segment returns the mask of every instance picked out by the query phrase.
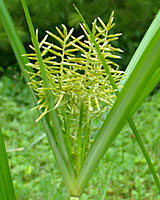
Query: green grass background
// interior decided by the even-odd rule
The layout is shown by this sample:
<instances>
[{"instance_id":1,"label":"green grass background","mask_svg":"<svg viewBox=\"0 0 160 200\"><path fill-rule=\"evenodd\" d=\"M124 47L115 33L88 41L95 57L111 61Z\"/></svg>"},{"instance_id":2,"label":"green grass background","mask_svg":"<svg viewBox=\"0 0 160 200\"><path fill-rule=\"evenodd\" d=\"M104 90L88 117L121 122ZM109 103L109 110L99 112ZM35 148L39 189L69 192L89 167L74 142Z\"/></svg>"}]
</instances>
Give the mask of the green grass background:
<instances>
[{"instance_id":1,"label":"green grass background","mask_svg":"<svg viewBox=\"0 0 160 200\"><path fill-rule=\"evenodd\" d=\"M47 139L46 137L33 146L28 148L31 143L45 133L40 123L35 123L37 115L36 111L31 112L30 110L33 106L32 99L29 93L28 87L24 84L23 79L19 72L14 72L14 66L8 67L8 71L0 78L0 124L2 127L5 139L7 150L24 147L25 151L8 153L11 171L16 192L17 200L57 200L68 199L68 195L65 189L64 184ZM105 155L92 177L81 199L82 200L160 200L160 196L149 169L130 128L126 125L125 127L109 150ZM157 90L154 94L147 98L135 114L133 118L140 132L146 147L151 157L157 172L160 174L160 100L160 92Z\"/></svg>"}]
</instances>

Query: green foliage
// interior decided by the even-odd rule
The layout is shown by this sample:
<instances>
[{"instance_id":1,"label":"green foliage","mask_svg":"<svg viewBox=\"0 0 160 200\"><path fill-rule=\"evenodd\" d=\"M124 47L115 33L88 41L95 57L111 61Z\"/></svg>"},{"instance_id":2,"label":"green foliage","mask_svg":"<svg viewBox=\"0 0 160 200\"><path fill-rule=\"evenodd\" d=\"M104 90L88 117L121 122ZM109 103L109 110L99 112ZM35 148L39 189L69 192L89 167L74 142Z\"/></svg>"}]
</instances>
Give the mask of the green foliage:
<instances>
[{"instance_id":1,"label":"green foliage","mask_svg":"<svg viewBox=\"0 0 160 200\"><path fill-rule=\"evenodd\" d=\"M128 122L144 155L148 165L152 173L158 188L160 189L160 183L156 172L154 168L151 160L149 155L146 150L141 138L135 125L130 114L135 112L135 100L137 101L136 106L138 107L147 94L149 94L156 85L159 80L159 64L159 55L160 33L160 10L155 19L152 23L145 35L137 50L131 60L125 72L127 77L126 81L122 81L124 86L124 87L121 91L117 91L116 94L118 97L112 108L101 127L96 138L88 152L77 181L77 187L79 188L79 192L83 190L87 181L98 163L105 152L109 147L125 124L125 118ZM91 32L85 20L77 8L75 7L76 10L80 16L85 25L90 36L92 42L95 46L99 56L111 83L113 88L117 88L114 81L104 57L100 50L100 46ZM154 76L156 81L151 82ZM144 88L147 83L149 86ZM152 62L150 58L150 57L152 57ZM152 85L150 88L150 83Z\"/></svg>"},{"instance_id":2,"label":"green foliage","mask_svg":"<svg viewBox=\"0 0 160 200\"><path fill-rule=\"evenodd\" d=\"M118 134L124 124L122 123L129 114L130 110L133 106L134 101L141 92L143 93L142 88L148 81L150 81L154 72L159 65L158 61L159 53L158 48L160 47L156 44L159 42L159 25L157 29L152 36L152 34L147 33L148 35L143 39L148 43L147 47L142 43L141 47L140 45L142 55L137 59L138 61L132 63L131 67L135 68L130 75L125 85L117 99L117 100L105 121L101 129L88 154L86 158L79 177L76 183L76 190L74 190L74 182L70 179L72 176L67 177L63 170L65 168L67 173L70 173L66 160L63 153L65 150L63 147L63 142L59 136L60 132L58 127L59 125L56 117L56 113L53 111L50 112L52 121L55 125L54 129L53 134L58 134L58 139L59 144L62 144L62 150L61 154L55 149L55 155L59 163L61 171L64 176L64 179L69 181L69 185L69 190L71 194L75 194L79 195L81 193L98 162L107 148L111 145L110 144L115 138ZM32 37L36 51L41 70L41 72L45 87L48 88L49 86L48 78L46 74L36 39L34 35L34 31L32 26L30 26L31 30ZM46 93L47 99L49 102L49 109L52 109L54 104L50 103L53 99L51 101L51 94L48 90ZM83 113L83 105L81 108L79 123L79 132L81 132L82 122L82 118L81 113ZM155 30L159 19L159 14L154 22L151 29ZM150 54L152 58L153 56L152 63L148 62L148 57L150 61ZM63 167L61 162L64 159L65 166ZM15 52L19 53L18 49L14 48ZM56 148L56 144L53 144L52 147ZM137 52L133 58L133 60L137 56ZM119 106L124 109L119 110ZM131 95L127 96L129 91ZM29 172L33 170L30 167ZM73 188L70 186L73 182ZM29 22L29 26L33 23ZM100 53L100 58L103 57ZM5 23L4 26L8 26ZM149 34L149 38L146 40ZM142 101L142 95L140 99ZM48 128L51 129L50 125ZM138 100L138 105L140 102ZM51 141L54 142L54 139ZM94 44L96 45L96 41Z\"/></svg>"},{"instance_id":3,"label":"green foliage","mask_svg":"<svg viewBox=\"0 0 160 200\"><path fill-rule=\"evenodd\" d=\"M36 112L30 112L31 107L29 91L23 81L19 79L18 75L15 79L13 76L8 79L9 84L5 87L6 82L5 81L6 77L2 77L0 81L0 90L4 100L1 101L0 122L2 126L5 138L7 150L26 147L26 151L8 153L14 181L14 185L16 192L17 200L35 200L44 199L59 200L68 198L61 176L47 139L46 137L38 143L27 150L27 147L34 141L43 134L43 128L40 123L35 123L36 117L37 117ZM129 126L126 126L123 131L101 161L85 190L85 194L82 195L81 199L86 200L91 199L96 200L101 198L105 192L105 197L108 200L126 200L153 199L160 200L159 194L147 167L145 160L138 147L134 136L131 132ZM160 94L158 91L156 94L147 98L147 99L138 110L134 116L134 120L141 131L141 135L146 145L147 150L151 153L152 160L158 172L160 171L159 159L160 153L159 149L160 137L159 133L160 107ZM17 102L17 97L12 95L13 91L18 97L22 91L25 93L24 97L20 98L20 102ZM6 108L11 107L11 112ZM21 92L17 88L21 86ZM104 187L108 188L106 192ZM14 84L14 88L10 87Z\"/></svg>"},{"instance_id":4,"label":"green foliage","mask_svg":"<svg viewBox=\"0 0 160 200\"><path fill-rule=\"evenodd\" d=\"M120 40L115 42L115 46L120 46L124 51L122 58L118 63L121 69L125 69L130 59L138 45L149 25L154 16L157 12L160 6L160 1L158 0L150 1L152 0L133 0L123 1L106 0L102 1L100 0L90 1L78 0L74 1L70 0L61 1L57 0L40 0L42 1L34 0L27 0L28 4L30 8L30 11L32 16L33 22L39 30L40 35L40 39L42 39L44 35L44 31L47 30L54 31L53 27L58 26L63 23L70 27L75 27L78 34L80 32L79 21L80 23L80 18L73 8L73 2L81 10L83 15L89 24L90 24L97 15L104 21L109 18L110 13L114 10L116 14L115 24L117 24L113 32L122 32L123 34ZM23 12L21 8L21 2L18 0L4 0L7 5L15 23L18 31L24 43L26 44L30 43L30 39L25 19ZM3 50L0 56L2 66L9 66L7 65L15 62L6 34L3 29L1 22L0 25L0 49Z\"/></svg>"}]
</instances>

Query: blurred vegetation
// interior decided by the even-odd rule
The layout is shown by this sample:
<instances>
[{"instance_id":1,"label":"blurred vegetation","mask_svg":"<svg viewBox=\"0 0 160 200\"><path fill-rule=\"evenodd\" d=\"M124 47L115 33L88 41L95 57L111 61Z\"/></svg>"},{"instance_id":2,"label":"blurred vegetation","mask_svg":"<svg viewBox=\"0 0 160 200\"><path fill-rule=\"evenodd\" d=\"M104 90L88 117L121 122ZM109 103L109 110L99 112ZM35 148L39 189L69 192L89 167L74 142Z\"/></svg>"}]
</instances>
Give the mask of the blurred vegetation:
<instances>
[{"instance_id":1,"label":"blurred vegetation","mask_svg":"<svg viewBox=\"0 0 160 200\"><path fill-rule=\"evenodd\" d=\"M128 0L124 1L118 0L91 0L67 0L63 1L57 0L27 0L35 28L39 28L40 38L42 38L45 34L45 30L49 30L55 33L55 26L61 27L62 23L67 25L69 27L75 27L76 31L75 35L81 33L79 26L80 19L73 6L73 3L78 7L89 24L92 22L95 17L100 17L107 22L110 15L113 10L115 11L115 21L116 25L113 31L116 32L122 32L123 34L119 41L116 41L114 45L119 47L124 50L122 58L119 62L121 69L125 69L130 59L151 22L160 7L160 1L158 0L150 1L152 0ZM17 27L17 29L27 49L30 42L30 36L28 32L28 28L26 22L23 12L20 0L4 0L10 12ZM1 55L0 53L1 64L0 64L3 68L16 63L16 61L8 41L7 36L3 29L1 22L0 25L0 47Z\"/></svg>"}]
</instances>

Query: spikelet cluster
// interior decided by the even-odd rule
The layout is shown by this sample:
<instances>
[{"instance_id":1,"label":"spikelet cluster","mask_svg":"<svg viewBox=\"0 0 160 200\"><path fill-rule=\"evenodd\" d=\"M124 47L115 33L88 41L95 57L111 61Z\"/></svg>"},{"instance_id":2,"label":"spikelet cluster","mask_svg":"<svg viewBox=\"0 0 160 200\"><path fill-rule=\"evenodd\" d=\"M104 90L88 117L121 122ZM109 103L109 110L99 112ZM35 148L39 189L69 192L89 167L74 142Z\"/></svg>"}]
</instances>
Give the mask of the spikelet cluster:
<instances>
[{"instance_id":1,"label":"spikelet cluster","mask_svg":"<svg viewBox=\"0 0 160 200\"><path fill-rule=\"evenodd\" d=\"M104 69L95 47L91 40L84 24L80 24L84 34L76 38L73 35L74 28L68 31L65 25L62 25L62 31L57 26L57 35L47 31L47 34L41 42L39 42L39 47L41 50L41 54L47 71L50 87L45 89L34 47L30 46L33 51L33 53L25 55L31 60L27 65L33 68L35 72L27 72L30 79L30 87L32 87L36 93L39 100L35 108L40 109L43 111L41 116L36 121L40 120L45 114L49 113L48 105L45 94L45 90L51 90L55 105L53 109L56 109L60 119L64 133L66 130L66 118L69 125L69 129L71 140L73 140L73 152L75 152L77 147L76 146L77 134L77 125L80 115L80 109L83 102L83 119L82 128L84 132L88 120L91 121L98 117L100 118L104 112L111 108L116 98L115 91L112 87ZM109 34L110 29L114 26L113 21L113 12L107 25L99 18L95 19L92 25L92 32L108 65L111 73L118 88L120 80L124 77L123 72L119 70L118 65L113 60L121 57L115 54L115 52L122 52L120 48L115 48L110 44L112 40L117 40L121 34ZM92 141L92 136L88 134L88 145ZM90 132L93 131L90 127ZM38 32L37 34L37 41L38 39ZM53 39L48 40L49 37Z\"/></svg>"}]
</instances>

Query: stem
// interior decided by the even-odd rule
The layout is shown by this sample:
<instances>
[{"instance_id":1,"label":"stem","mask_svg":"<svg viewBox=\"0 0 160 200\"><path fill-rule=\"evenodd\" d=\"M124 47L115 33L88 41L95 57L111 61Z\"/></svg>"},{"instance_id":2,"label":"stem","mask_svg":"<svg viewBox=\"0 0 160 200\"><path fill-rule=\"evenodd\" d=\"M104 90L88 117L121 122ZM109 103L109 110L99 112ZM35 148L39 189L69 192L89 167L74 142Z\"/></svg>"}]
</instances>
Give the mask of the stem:
<instances>
[{"instance_id":1,"label":"stem","mask_svg":"<svg viewBox=\"0 0 160 200\"><path fill-rule=\"evenodd\" d=\"M72 196L71 195L70 200L80 200L80 197L76 197Z\"/></svg>"},{"instance_id":2,"label":"stem","mask_svg":"<svg viewBox=\"0 0 160 200\"><path fill-rule=\"evenodd\" d=\"M80 110L79 124L78 131L78 147L77 154L78 158L77 169L77 177L81 168L82 160L82 127L83 115L84 103L82 100Z\"/></svg>"},{"instance_id":3,"label":"stem","mask_svg":"<svg viewBox=\"0 0 160 200\"><path fill-rule=\"evenodd\" d=\"M90 122L89 117L88 118L85 130L84 135L83 143L82 152L82 163L84 161L86 148L87 142L87 137L88 135Z\"/></svg>"},{"instance_id":4,"label":"stem","mask_svg":"<svg viewBox=\"0 0 160 200\"><path fill-rule=\"evenodd\" d=\"M65 132L65 139L66 137L65 141L69 157L71 164L72 162L72 168L74 166L73 161L73 159L71 153L71 148L70 133L70 129L69 128L70 124L69 117L66 113L65 115L65 111L63 109L62 111L64 118Z\"/></svg>"}]
</instances>

